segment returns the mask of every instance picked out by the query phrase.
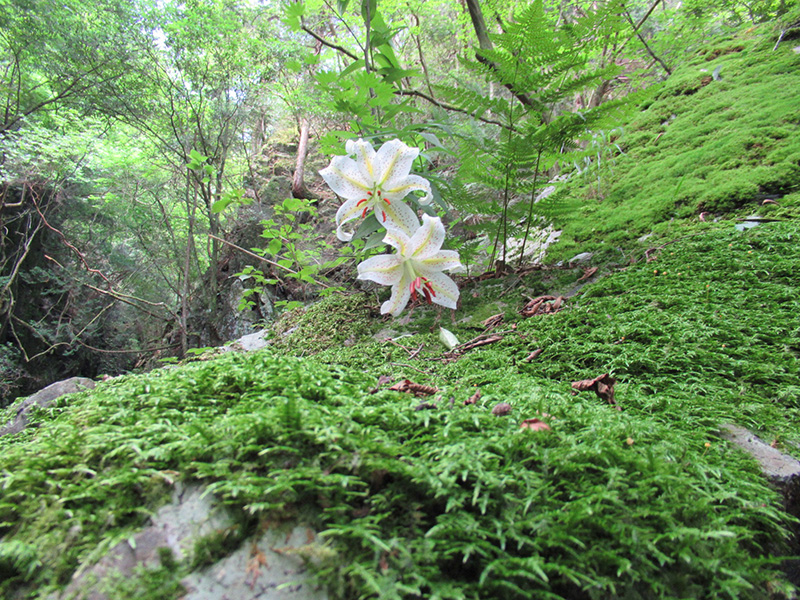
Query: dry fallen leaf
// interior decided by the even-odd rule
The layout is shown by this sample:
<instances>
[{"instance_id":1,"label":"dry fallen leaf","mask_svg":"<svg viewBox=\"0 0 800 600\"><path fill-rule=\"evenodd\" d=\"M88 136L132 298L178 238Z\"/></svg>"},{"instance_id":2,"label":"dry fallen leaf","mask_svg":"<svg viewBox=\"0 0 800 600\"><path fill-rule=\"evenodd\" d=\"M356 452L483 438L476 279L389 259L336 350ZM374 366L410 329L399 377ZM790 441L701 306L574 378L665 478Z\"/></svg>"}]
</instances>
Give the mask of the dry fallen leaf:
<instances>
[{"instance_id":1,"label":"dry fallen leaf","mask_svg":"<svg viewBox=\"0 0 800 600\"><path fill-rule=\"evenodd\" d=\"M589 268L585 268L583 274L577 281L580 282L586 280L590 278L598 271L598 267L591 267Z\"/></svg>"},{"instance_id":2,"label":"dry fallen leaf","mask_svg":"<svg viewBox=\"0 0 800 600\"><path fill-rule=\"evenodd\" d=\"M494 328L498 326L503 322L504 318L503 312L492 316L488 318L482 322L483 327L487 330Z\"/></svg>"},{"instance_id":3,"label":"dry fallen leaf","mask_svg":"<svg viewBox=\"0 0 800 600\"><path fill-rule=\"evenodd\" d=\"M552 314L560 310L565 300L563 296L554 296L544 295L530 300L519 312L524 317L530 317L541 314Z\"/></svg>"},{"instance_id":4,"label":"dry fallen leaf","mask_svg":"<svg viewBox=\"0 0 800 600\"><path fill-rule=\"evenodd\" d=\"M491 411L493 415L500 416L504 416L510 413L512 409L511 405L505 402L501 402L496 405Z\"/></svg>"},{"instance_id":5,"label":"dry fallen leaf","mask_svg":"<svg viewBox=\"0 0 800 600\"><path fill-rule=\"evenodd\" d=\"M546 423L537 418L531 418L523 421L520 425L520 429L528 429L532 431L542 431L551 430L551 427Z\"/></svg>"},{"instance_id":6,"label":"dry fallen leaf","mask_svg":"<svg viewBox=\"0 0 800 600\"><path fill-rule=\"evenodd\" d=\"M385 375L381 375L378 379L376 387L370 390L371 394L377 393L381 387L393 381L393 377Z\"/></svg>"},{"instance_id":7,"label":"dry fallen leaf","mask_svg":"<svg viewBox=\"0 0 800 600\"><path fill-rule=\"evenodd\" d=\"M616 380L610 374L606 373L596 378L578 381L571 384L573 388L577 392L589 390L594 390L597 396L615 406L617 410L621 410L614 398L614 387Z\"/></svg>"},{"instance_id":8,"label":"dry fallen leaf","mask_svg":"<svg viewBox=\"0 0 800 600\"><path fill-rule=\"evenodd\" d=\"M531 352L524 360L526 362L530 362L537 358L542 352L543 350L540 348Z\"/></svg>"},{"instance_id":9,"label":"dry fallen leaf","mask_svg":"<svg viewBox=\"0 0 800 600\"><path fill-rule=\"evenodd\" d=\"M481 393L480 389L477 389L475 393L463 403L466 405L475 404L481 397Z\"/></svg>"},{"instance_id":10,"label":"dry fallen leaf","mask_svg":"<svg viewBox=\"0 0 800 600\"><path fill-rule=\"evenodd\" d=\"M390 390L402 392L409 392L418 396L421 395L431 395L437 393L438 389L434 387L415 383L407 379L402 381L389 388Z\"/></svg>"}]
</instances>

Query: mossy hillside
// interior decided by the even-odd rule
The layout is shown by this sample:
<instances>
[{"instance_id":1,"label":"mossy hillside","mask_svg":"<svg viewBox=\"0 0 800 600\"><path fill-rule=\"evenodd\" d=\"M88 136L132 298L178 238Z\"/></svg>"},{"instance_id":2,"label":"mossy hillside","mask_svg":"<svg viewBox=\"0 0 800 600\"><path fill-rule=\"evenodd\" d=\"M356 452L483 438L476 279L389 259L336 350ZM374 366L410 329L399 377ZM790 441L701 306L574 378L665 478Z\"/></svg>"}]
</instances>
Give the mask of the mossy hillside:
<instances>
[{"instance_id":1,"label":"mossy hillside","mask_svg":"<svg viewBox=\"0 0 800 600\"><path fill-rule=\"evenodd\" d=\"M316 549L320 576L338 596L543 597L765 597L775 575L765 557L781 553L778 502L749 460L717 438L717 425L728 420L748 425L790 453L797 441L800 337L797 300L798 228L794 223L769 223L741 233L728 223L699 224L682 239L661 249L653 263L635 265L586 287L557 314L521 320L515 310L554 283L563 290L575 286L581 270L557 270L463 285L463 305L455 321L426 307L417 308L405 328L417 335L398 340L418 356L393 344L362 336L393 323L369 316L373 298L335 298L296 316L281 352L317 355L313 360L296 360L272 353L224 358L102 384L97 392L63 400L37 416L39 427L1 441L3 480L0 513L5 535L0 547L4 594L26 578L34 598L67 581L80 559L98 556L144 521L146 509L165 500L173 477L205 481L242 515L254 535L263 521L301 516L326 533L327 545ZM504 341L468 352L457 362L444 362L436 332L439 323L453 330L464 341L478 333L477 322L496 311L505 313ZM422 400L384 390L371 394L380 374L439 386L433 409L415 410ZM588 392L572 397L568 383L607 371L615 373L621 414ZM153 594L174 589L187 566L141 574L142 581L158 578ZM545 414L553 432L519 431L520 420ZM489 409L501 400L512 403L511 417L493 417ZM121 581L119 597L140 597L144 587ZM483 395L475 407L462 404L478 387ZM536 347L544 352L530 364L523 359Z\"/></svg>"},{"instance_id":2,"label":"mossy hillside","mask_svg":"<svg viewBox=\"0 0 800 600\"><path fill-rule=\"evenodd\" d=\"M463 285L461 314L492 312L501 301L505 320L496 330L507 332L502 341L468 352L455 363L441 360L444 349L438 339L438 325L448 327L463 343L482 332L469 318L460 318L454 323L432 309L414 321L417 334L392 342L370 339L352 347L334 346L316 355L319 360L334 364L346 364L372 373L434 385L457 382L460 387L479 386L484 394L502 401L521 373L563 385L611 371L620 380L618 393L624 402L677 427L713 426L729 421L752 427L791 452L800 441L800 362L800 300L797 295L800 227L792 222L768 223L740 232L730 222L705 224L652 255L655 259L618 270L583 288L561 312L524 319L516 312L539 292L542 280L554 281L552 271L538 271L519 280L514 276L491 283L496 293L484 293L486 282ZM575 285L582 270L556 270L556 280L565 290ZM525 360L532 351L541 348L543 353L531 363Z\"/></svg>"},{"instance_id":3,"label":"mossy hillside","mask_svg":"<svg viewBox=\"0 0 800 600\"><path fill-rule=\"evenodd\" d=\"M523 374L506 398L514 403L514 418L494 417L486 400L474 406L452 405L433 411L414 411L417 400L391 391L370 394L367 376L262 352L252 356L233 355L144 377L130 377L41 412L38 430L3 446L5 545L22 540L34 556L6 557L5 593L18 572L37 583L65 583L78 560L127 536L132 526L142 521L150 493L169 477L203 480L230 504L263 519L299 516L322 531L320 575L337 596L526 597L538 589L543 597L571 597L592 590L607 597L646 587L656 597L693 597L709 590L741 597L759 597L759 586L774 576L759 552L780 537L774 496L749 464L702 429L688 441L658 420L629 411L621 414L588 396L574 398L565 390ZM519 419L549 410L553 432L539 434L519 430ZM453 387L452 394L461 397L470 390Z\"/></svg>"},{"instance_id":4,"label":"mossy hillside","mask_svg":"<svg viewBox=\"0 0 800 600\"><path fill-rule=\"evenodd\" d=\"M635 265L588 286L559 313L523 319L508 313L503 340L448 362L431 327L398 342L413 350L424 345L416 357L392 343L365 338L352 345L338 344L302 360L273 351L219 358L100 383L95 391L64 398L36 414L36 427L0 440L1 588L4 595L27 579L31 599L67 582L80 561L96 557L145 521L147 511L167 499L173 479L204 482L241 516L238 536L255 535L262 523L299 517L322 532L323 545L311 549L319 576L336 597L530 597L765 598L779 579L774 570L785 521L775 495L749 459L717 437L719 423L731 421L754 427L789 452L797 440L800 337L797 304L798 226L772 222L742 233L722 223L665 247L653 263ZM613 371L622 412L587 391L573 397L570 382ZM381 374L439 387L438 394L422 400L377 385ZM190 563L156 570L163 589L175 585ZM545 419L553 430L536 432L519 429L524 418ZM346 302L367 331L383 322ZM465 311L477 309L481 295L464 286ZM527 290L512 288L503 300L523 305ZM464 340L476 331L469 324L447 324ZM500 418L490 412L499 401L511 403L511 414ZM530 274L524 283L536 290L544 273ZM463 404L478 388L483 395L474 406ZM530 363L524 357L539 346L544 352ZM422 306L416 313L435 319L435 311ZM309 328L326 310L297 325Z\"/></svg>"},{"instance_id":5,"label":"mossy hillside","mask_svg":"<svg viewBox=\"0 0 800 600\"><path fill-rule=\"evenodd\" d=\"M556 221L563 231L560 241L549 250L548 261L566 260L580 251L600 252L596 259L623 262L633 254L636 258L657 239L675 237L687 222L696 222L703 211L708 220L758 214L762 216L792 218L800 212L800 111L795 90L800 89L800 56L792 50L794 44L786 40L773 50L778 33L772 25L745 29L729 39L714 38L692 59L675 67L674 73L657 89L637 114L621 125L624 133L617 141L624 153L606 161L602 169L570 183L567 217ZM644 245L635 243L639 237L655 233ZM766 198L775 198L779 205L759 205Z\"/></svg>"}]
</instances>

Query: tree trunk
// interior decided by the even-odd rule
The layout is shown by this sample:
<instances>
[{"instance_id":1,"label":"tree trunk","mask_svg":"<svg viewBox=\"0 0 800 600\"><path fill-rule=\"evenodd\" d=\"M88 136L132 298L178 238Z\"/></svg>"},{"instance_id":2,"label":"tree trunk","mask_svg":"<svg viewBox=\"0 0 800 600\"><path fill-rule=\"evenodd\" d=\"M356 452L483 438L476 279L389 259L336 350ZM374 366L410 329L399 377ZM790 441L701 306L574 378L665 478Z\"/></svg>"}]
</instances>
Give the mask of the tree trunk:
<instances>
[{"instance_id":1,"label":"tree trunk","mask_svg":"<svg viewBox=\"0 0 800 600\"><path fill-rule=\"evenodd\" d=\"M310 198L310 194L305 186L304 177L305 162L308 154L308 142L310 126L309 120L304 117L300 121L300 138L298 146L296 166L292 184L292 197L300 199L306 199Z\"/></svg>"},{"instance_id":2,"label":"tree trunk","mask_svg":"<svg viewBox=\"0 0 800 600\"><path fill-rule=\"evenodd\" d=\"M484 51L493 49L493 45L490 39L480 6L479 0L466 0L467 7L473 26L476 35L478 39L480 50ZM528 108L532 108L534 104L531 99L526 93L517 91L511 83L505 82L503 84L515 98ZM497 66L489 60L478 50L476 56L477 60L485 64L498 71Z\"/></svg>"}]
</instances>

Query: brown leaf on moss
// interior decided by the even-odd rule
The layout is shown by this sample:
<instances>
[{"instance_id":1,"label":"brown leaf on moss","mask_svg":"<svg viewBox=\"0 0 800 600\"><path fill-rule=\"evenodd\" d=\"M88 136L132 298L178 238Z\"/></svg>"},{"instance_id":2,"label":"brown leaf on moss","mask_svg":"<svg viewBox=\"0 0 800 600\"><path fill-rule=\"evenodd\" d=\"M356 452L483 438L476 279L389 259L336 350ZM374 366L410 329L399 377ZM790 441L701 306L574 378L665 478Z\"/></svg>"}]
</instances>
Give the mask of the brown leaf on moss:
<instances>
[{"instance_id":1,"label":"brown leaf on moss","mask_svg":"<svg viewBox=\"0 0 800 600\"><path fill-rule=\"evenodd\" d=\"M406 379L389 388L389 389L395 391L412 393L417 396L424 395L431 395L436 393L440 390L434 387L415 383L407 379Z\"/></svg>"},{"instance_id":2,"label":"brown leaf on moss","mask_svg":"<svg viewBox=\"0 0 800 600\"><path fill-rule=\"evenodd\" d=\"M537 358L543 351L543 349L539 348L530 353L524 360L526 362L530 362Z\"/></svg>"},{"instance_id":3,"label":"brown leaf on moss","mask_svg":"<svg viewBox=\"0 0 800 600\"><path fill-rule=\"evenodd\" d=\"M522 429L527 429L533 431L544 431L551 430L551 427L546 423L537 418L523 420L519 427Z\"/></svg>"},{"instance_id":4,"label":"brown leaf on moss","mask_svg":"<svg viewBox=\"0 0 800 600\"><path fill-rule=\"evenodd\" d=\"M473 341L468 342L460 346L459 349L462 352L478 347L489 344L494 343L503 339L502 335L493 334L487 337L477 338Z\"/></svg>"},{"instance_id":5,"label":"brown leaf on moss","mask_svg":"<svg viewBox=\"0 0 800 600\"><path fill-rule=\"evenodd\" d=\"M501 402L496 405L491 411L493 415L500 416L504 416L510 413L512 409L511 405L506 402Z\"/></svg>"},{"instance_id":6,"label":"brown leaf on moss","mask_svg":"<svg viewBox=\"0 0 800 600\"><path fill-rule=\"evenodd\" d=\"M552 314L561 310L563 304L565 299L562 295L557 297L548 295L544 295L530 300L520 311L521 315L526 318L542 314Z\"/></svg>"},{"instance_id":7,"label":"brown leaf on moss","mask_svg":"<svg viewBox=\"0 0 800 600\"><path fill-rule=\"evenodd\" d=\"M483 327L487 330L492 329L498 326L503 322L504 318L503 313L499 313L488 318L482 322Z\"/></svg>"},{"instance_id":8,"label":"brown leaf on moss","mask_svg":"<svg viewBox=\"0 0 800 600\"><path fill-rule=\"evenodd\" d=\"M382 386L386 385L392 382L393 378L390 376L385 375L381 375L378 379L376 387L370 390L369 393L373 394L378 392Z\"/></svg>"},{"instance_id":9,"label":"brown leaf on moss","mask_svg":"<svg viewBox=\"0 0 800 600\"><path fill-rule=\"evenodd\" d=\"M590 267L584 269L583 274L577 281L580 282L588 279L592 277L598 271L598 267Z\"/></svg>"},{"instance_id":10,"label":"brown leaf on moss","mask_svg":"<svg viewBox=\"0 0 800 600\"><path fill-rule=\"evenodd\" d=\"M596 378L578 381L571 384L576 393L582 391L591 390L595 392L597 396L615 406L617 410L621 410L614 398L614 387L616 380L610 374L606 373Z\"/></svg>"},{"instance_id":11,"label":"brown leaf on moss","mask_svg":"<svg viewBox=\"0 0 800 600\"><path fill-rule=\"evenodd\" d=\"M432 410L437 408L437 405L433 403L423 402L416 406L414 410L416 411L427 410Z\"/></svg>"},{"instance_id":12,"label":"brown leaf on moss","mask_svg":"<svg viewBox=\"0 0 800 600\"><path fill-rule=\"evenodd\" d=\"M475 393L466 400L465 400L464 404L467 405L476 404L476 403L481 397L481 393L480 389L477 389Z\"/></svg>"}]
</instances>

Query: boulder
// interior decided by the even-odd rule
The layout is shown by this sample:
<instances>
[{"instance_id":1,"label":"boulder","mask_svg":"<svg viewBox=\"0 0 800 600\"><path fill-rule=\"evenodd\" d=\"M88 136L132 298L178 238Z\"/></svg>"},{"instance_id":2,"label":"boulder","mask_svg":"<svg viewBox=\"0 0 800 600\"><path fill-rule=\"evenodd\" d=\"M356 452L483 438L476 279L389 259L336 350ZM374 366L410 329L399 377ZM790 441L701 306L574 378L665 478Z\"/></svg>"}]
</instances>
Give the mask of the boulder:
<instances>
[{"instance_id":1,"label":"boulder","mask_svg":"<svg viewBox=\"0 0 800 600\"><path fill-rule=\"evenodd\" d=\"M44 408L50 405L54 400L63 395L95 388L95 382L90 379L82 377L75 377L54 383L44 388L23 401L17 408L14 418L8 421L0 430L0 436L17 433L23 430L28 424L27 415L34 406Z\"/></svg>"}]
</instances>

